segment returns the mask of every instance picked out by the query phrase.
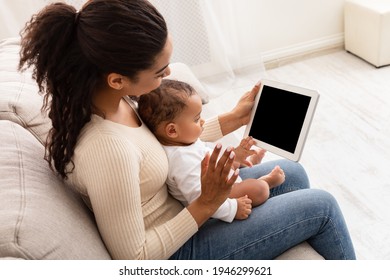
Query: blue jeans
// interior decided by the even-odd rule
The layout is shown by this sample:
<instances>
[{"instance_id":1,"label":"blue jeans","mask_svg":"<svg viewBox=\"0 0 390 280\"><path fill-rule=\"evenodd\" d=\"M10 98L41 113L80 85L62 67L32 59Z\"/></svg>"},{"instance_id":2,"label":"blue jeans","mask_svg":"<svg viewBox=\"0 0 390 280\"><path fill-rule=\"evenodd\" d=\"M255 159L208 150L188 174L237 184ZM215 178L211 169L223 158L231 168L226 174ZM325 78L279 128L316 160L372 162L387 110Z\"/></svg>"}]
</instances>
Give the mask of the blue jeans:
<instances>
[{"instance_id":1,"label":"blue jeans","mask_svg":"<svg viewBox=\"0 0 390 280\"><path fill-rule=\"evenodd\" d=\"M322 190L309 188L309 182L306 173L300 164L285 160L266 162L251 168L244 168L240 170L240 175L243 179L248 178L257 178L270 172L275 165L279 165L284 171L286 175L286 181L281 185L271 190L270 198L263 204L252 209L251 215L245 220L234 220L231 224L215 219L209 219L192 238L187 241L170 259L239 259L243 260L256 259L273 259L290 248L302 242L306 241L320 254L326 259L356 259L351 239L341 211L334 197Z\"/></svg>"}]
</instances>

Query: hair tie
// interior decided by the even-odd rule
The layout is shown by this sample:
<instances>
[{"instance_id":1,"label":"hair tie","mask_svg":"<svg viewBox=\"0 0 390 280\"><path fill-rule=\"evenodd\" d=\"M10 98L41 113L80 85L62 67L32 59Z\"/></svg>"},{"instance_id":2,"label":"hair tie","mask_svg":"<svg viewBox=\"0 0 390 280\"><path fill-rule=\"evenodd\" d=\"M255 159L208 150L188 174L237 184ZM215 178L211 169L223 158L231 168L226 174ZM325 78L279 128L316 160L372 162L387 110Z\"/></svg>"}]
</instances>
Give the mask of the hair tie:
<instances>
[{"instance_id":1,"label":"hair tie","mask_svg":"<svg viewBox=\"0 0 390 280\"><path fill-rule=\"evenodd\" d=\"M74 23L77 24L78 24L78 23L80 16L80 11L77 10L75 14L75 16Z\"/></svg>"}]
</instances>

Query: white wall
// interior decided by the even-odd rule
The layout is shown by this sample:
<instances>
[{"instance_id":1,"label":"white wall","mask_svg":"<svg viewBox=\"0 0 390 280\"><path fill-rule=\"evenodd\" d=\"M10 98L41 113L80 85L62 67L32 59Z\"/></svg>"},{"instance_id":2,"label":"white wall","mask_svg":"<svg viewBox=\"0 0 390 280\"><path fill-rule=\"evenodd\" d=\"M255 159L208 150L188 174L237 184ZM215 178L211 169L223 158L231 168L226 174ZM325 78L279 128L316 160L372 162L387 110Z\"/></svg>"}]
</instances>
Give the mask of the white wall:
<instances>
[{"instance_id":1,"label":"white wall","mask_svg":"<svg viewBox=\"0 0 390 280\"><path fill-rule=\"evenodd\" d=\"M35 1L9 0L0 0L0 40L5 38L18 36L20 30L24 27L24 23L28 21L31 17L31 15L40 9L41 5L36 5L35 9Z\"/></svg>"},{"instance_id":2,"label":"white wall","mask_svg":"<svg viewBox=\"0 0 390 280\"><path fill-rule=\"evenodd\" d=\"M228 7L222 3L227 0L214 0L210 1L216 8L214 9L221 28L226 36L232 36L231 31L231 25L236 24L239 28L238 34L233 34L239 38L236 48L239 52L244 65L262 56L265 62L270 60L293 55L324 48L329 48L343 45L344 41L343 12L345 0L233 0L233 11L237 16L233 19L226 17Z\"/></svg>"},{"instance_id":3,"label":"white wall","mask_svg":"<svg viewBox=\"0 0 390 280\"><path fill-rule=\"evenodd\" d=\"M265 62L322 48L328 48L342 45L344 41L343 26L343 12L344 0L220 0L207 0L212 7L224 36L235 36L234 40L227 40L235 42L233 47L234 55L239 57L241 66L249 65L261 60ZM17 35L27 19L35 12L51 0L0 0L0 39ZM68 0L71 4L80 5L84 0ZM234 14L233 18L226 14Z\"/></svg>"},{"instance_id":4,"label":"white wall","mask_svg":"<svg viewBox=\"0 0 390 280\"><path fill-rule=\"evenodd\" d=\"M26 22L30 20L32 15L38 12L46 5L52 2L58 2L54 0L0 0L0 40L10 37L14 37L19 36L19 32L24 28ZM66 0L66 2L76 7L76 8L80 8L81 6L86 0Z\"/></svg>"}]
</instances>

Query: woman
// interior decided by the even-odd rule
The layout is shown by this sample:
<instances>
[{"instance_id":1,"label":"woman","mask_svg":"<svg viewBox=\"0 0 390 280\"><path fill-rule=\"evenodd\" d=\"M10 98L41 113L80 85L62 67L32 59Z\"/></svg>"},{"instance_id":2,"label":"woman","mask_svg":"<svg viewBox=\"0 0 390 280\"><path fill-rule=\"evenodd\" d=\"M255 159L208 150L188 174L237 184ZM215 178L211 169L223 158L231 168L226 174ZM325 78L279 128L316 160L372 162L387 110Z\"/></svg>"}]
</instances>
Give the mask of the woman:
<instances>
[{"instance_id":1,"label":"woman","mask_svg":"<svg viewBox=\"0 0 390 280\"><path fill-rule=\"evenodd\" d=\"M326 259L354 259L355 255L346 225L336 201L326 192L310 189L305 172L300 165L284 161L266 163L239 171L242 178L258 178L278 165L286 172L286 182L272 190L271 198L261 206L254 209L248 219L227 224L210 218L229 194L238 172L229 178L228 174L234 158L231 148L226 149L218 161L218 155L221 151L221 145L217 145L213 153L203 159L201 172L202 192L200 197L185 208L169 195L165 183L168 167L166 156L158 141L138 117L135 106L128 96L135 97L146 94L160 85L161 79L170 73L169 62L172 51L172 44L163 18L151 4L144 0L97 0L87 2L79 13L71 6L64 4L49 5L28 23L22 34L20 69L31 66L40 89L45 95L45 101L53 126L48 138L46 158L58 174L79 192L93 211L102 237L112 257L119 259L271 259L306 239ZM203 140L213 141L247 123L254 98L260 87L255 86L252 91L244 95L233 110L208 121L205 125Z\"/></svg>"}]
</instances>

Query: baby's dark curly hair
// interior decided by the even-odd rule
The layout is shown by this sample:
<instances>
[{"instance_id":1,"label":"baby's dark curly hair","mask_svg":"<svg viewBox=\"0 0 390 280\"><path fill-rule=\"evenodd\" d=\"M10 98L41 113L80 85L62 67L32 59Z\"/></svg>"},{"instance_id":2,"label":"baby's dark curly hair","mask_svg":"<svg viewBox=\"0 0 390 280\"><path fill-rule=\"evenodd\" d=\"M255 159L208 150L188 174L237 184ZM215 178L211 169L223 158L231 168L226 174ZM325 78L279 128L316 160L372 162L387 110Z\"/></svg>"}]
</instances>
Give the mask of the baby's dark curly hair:
<instances>
[{"instance_id":1,"label":"baby's dark curly hair","mask_svg":"<svg viewBox=\"0 0 390 280\"><path fill-rule=\"evenodd\" d=\"M193 87L187 83L175 80L163 79L160 87L149 93L141 96L138 101L138 111L141 119L155 135L160 124L172 122L184 109L186 106L187 101L190 96L197 94Z\"/></svg>"},{"instance_id":2,"label":"baby's dark curly hair","mask_svg":"<svg viewBox=\"0 0 390 280\"><path fill-rule=\"evenodd\" d=\"M75 168L72 159L79 135L85 124L91 120L91 113L103 114L93 106L93 96L97 89L105 84L105 77L111 73L117 73L127 77L133 81L137 81L139 72L150 68L163 49L167 40L168 33L166 24L160 13L147 0L91 0L86 3L81 11L77 12L75 8L64 3L56 3L47 6L32 18L21 33L22 38L20 55L19 70L23 71L27 68L32 67L33 77L37 82L40 92L45 96L43 109L49 109L49 116L52 122L52 127L47 138L45 158L61 177L65 178Z\"/></svg>"}]
</instances>

